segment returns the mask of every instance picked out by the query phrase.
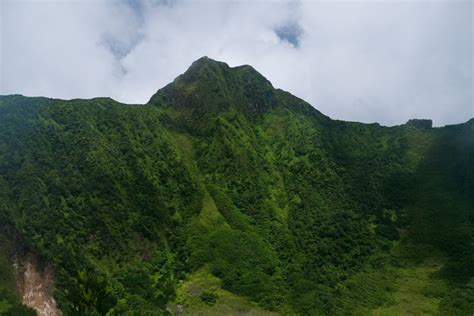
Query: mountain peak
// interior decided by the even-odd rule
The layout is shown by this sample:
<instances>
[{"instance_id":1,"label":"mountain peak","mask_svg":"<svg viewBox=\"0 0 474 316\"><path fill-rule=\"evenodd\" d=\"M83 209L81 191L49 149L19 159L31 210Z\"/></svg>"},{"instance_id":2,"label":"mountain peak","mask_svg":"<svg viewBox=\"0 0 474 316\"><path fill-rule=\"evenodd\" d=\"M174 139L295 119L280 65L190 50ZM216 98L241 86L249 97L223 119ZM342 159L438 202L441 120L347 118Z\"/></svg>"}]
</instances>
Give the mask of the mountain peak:
<instances>
[{"instance_id":1,"label":"mountain peak","mask_svg":"<svg viewBox=\"0 0 474 316\"><path fill-rule=\"evenodd\" d=\"M195 63L199 63L212 62L216 60L210 58L207 56L203 56L193 62L193 64Z\"/></svg>"},{"instance_id":2,"label":"mountain peak","mask_svg":"<svg viewBox=\"0 0 474 316\"><path fill-rule=\"evenodd\" d=\"M203 56L193 62L186 72L190 70L207 66L216 67L220 67L224 69L239 71L245 71L254 72L258 73L258 71L250 65L248 64L241 65L233 67L230 67L227 63L217 60L210 58L207 56Z\"/></svg>"},{"instance_id":3,"label":"mountain peak","mask_svg":"<svg viewBox=\"0 0 474 316\"><path fill-rule=\"evenodd\" d=\"M150 100L149 104L168 106L178 109L189 109L193 112L206 113L218 112L232 108L250 114L260 113L276 105L275 89L268 80L251 66L247 65L232 67L225 63L204 56L193 62L185 73L177 77L174 81L158 91Z\"/></svg>"},{"instance_id":4,"label":"mountain peak","mask_svg":"<svg viewBox=\"0 0 474 316\"><path fill-rule=\"evenodd\" d=\"M230 68L226 63L212 59L206 56L203 56L193 62L186 72L192 71L198 69L200 69L204 67L221 68Z\"/></svg>"},{"instance_id":5,"label":"mountain peak","mask_svg":"<svg viewBox=\"0 0 474 316\"><path fill-rule=\"evenodd\" d=\"M207 56L203 56L193 62L183 75L180 76L176 79L187 78L192 77L192 79L201 79L207 75L219 73L225 76L229 75L234 76L240 76L253 77L259 81L264 82L271 85L270 81L269 81L261 74L254 68L250 65L246 64L233 67L230 67L227 63L210 58Z\"/></svg>"},{"instance_id":6,"label":"mountain peak","mask_svg":"<svg viewBox=\"0 0 474 316\"><path fill-rule=\"evenodd\" d=\"M192 65L197 64L195 65L202 64L226 64L226 63L210 58L207 56L203 56L193 62Z\"/></svg>"}]
</instances>

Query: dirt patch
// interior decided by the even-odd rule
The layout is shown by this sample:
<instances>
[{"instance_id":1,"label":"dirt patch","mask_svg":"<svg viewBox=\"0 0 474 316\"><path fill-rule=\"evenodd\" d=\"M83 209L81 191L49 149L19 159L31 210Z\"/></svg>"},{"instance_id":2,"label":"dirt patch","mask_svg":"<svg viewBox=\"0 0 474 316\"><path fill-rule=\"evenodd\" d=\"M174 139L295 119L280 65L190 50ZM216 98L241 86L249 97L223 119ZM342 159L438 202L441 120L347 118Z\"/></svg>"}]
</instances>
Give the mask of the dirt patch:
<instances>
[{"instance_id":1,"label":"dirt patch","mask_svg":"<svg viewBox=\"0 0 474 316\"><path fill-rule=\"evenodd\" d=\"M39 266L38 261L33 255L27 255L17 266L18 270L17 287L23 304L35 310L39 316L62 316L62 312L58 308L53 296L54 288L54 281L52 268L48 266L41 270Z\"/></svg>"}]
</instances>

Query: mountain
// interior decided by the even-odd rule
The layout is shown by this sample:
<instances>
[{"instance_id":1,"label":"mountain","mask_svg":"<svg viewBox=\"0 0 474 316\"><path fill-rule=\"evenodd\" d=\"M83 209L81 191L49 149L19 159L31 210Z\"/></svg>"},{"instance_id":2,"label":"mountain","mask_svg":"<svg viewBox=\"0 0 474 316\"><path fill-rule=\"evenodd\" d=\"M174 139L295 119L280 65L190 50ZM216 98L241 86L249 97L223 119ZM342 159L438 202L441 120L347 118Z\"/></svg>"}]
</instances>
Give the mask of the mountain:
<instances>
[{"instance_id":1,"label":"mountain","mask_svg":"<svg viewBox=\"0 0 474 316\"><path fill-rule=\"evenodd\" d=\"M430 120L411 120L406 124L393 127L332 120L302 100L274 86L251 66L232 67L204 56L143 105L126 105L107 98L64 100L13 95L0 97L0 249L0 314L31 313L21 302L39 311L46 304L24 300L29 268L34 267L38 282L51 290L33 294L47 299L66 315L160 315L168 313L187 315L260 314L340 315L409 314L471 315L474 309L474 121L433 129ZM14 284L24 284L16 291Z\"/></svg>"}]
</instances>

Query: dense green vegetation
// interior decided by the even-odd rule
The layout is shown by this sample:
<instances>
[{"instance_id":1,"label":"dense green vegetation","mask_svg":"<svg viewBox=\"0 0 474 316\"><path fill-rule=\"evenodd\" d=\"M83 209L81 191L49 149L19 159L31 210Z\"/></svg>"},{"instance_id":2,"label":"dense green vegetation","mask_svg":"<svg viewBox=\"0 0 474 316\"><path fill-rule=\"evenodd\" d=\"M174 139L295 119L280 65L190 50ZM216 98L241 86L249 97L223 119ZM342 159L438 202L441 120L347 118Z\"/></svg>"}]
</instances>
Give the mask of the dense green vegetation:
<instances>
[{"instance_id":1,"label":"dense green vegetation","mask_svg":"<svg viewBox=\"0 0 474 316\"><path fill-rule=\"evenodd\" d=\"M125 105L106 98L68 101L12 95L0 97L0 221L11 233L0 236L11 246L13 236L20 236L21 245L55 267L58 306L66 315L160 315L183 305L191 313L227 313L243 311L307 315L389 313L411 311L447 315L471 315L474 308L474 122L434 129L428 121L413 121L395 128L331 120L298 98L275 88L250 66L230 68L225 64L205 58L196 61L186 73L156 93L147 105ZM16 303L7 255L0 258L0 307L7 311ZM413 306L401 305L406 297L413 297Z\"/></svg>"},{"instance_id":2,"label":"dense green vegetation","mask_svg":"<svg viewBox=\"0 0 474 316\"><path fill-rule=\"evenodd\" d=\"M24 251L20 241L13 235L9 228L0 224L0 315L11 316L19 315L26 316L31 316L36 315L36 312L21 304L21 300L16 290L15 269L11 260L15 254L22 254Z\"/></svg>"}]
</instances>

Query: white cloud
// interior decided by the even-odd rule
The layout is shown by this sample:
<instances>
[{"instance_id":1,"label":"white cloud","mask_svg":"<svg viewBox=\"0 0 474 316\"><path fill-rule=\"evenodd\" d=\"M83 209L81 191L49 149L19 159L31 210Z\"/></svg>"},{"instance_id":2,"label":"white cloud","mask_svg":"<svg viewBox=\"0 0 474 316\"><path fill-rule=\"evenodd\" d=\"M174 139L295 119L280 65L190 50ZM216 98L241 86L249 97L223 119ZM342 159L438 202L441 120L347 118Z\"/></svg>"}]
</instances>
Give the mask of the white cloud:
<instances>
[{"instance_id":1,"label":"white cloud","mask_svg":"<svg viewBox=\"0 0 474 316\"><path fill-rule=\"evenodd\" d=\"M286 2L148 1L18 1L6 0L1 2L1 69L0 94L17 93L65 98L109 96L126 103L145 103L154 92L186 70L192 61L204 55L227 62L231 65L251 64L278 87L287 90L311 103L322 112L334 118L371 122L376 121L386 125L400 124L413 117L433 118L436 125L461 122L474 116L472 93L473 53L472 2L450 1L309 2L302 1ZM288 26L301 28L297 46L274 31Z\"/></svg>"}]
</instances>

